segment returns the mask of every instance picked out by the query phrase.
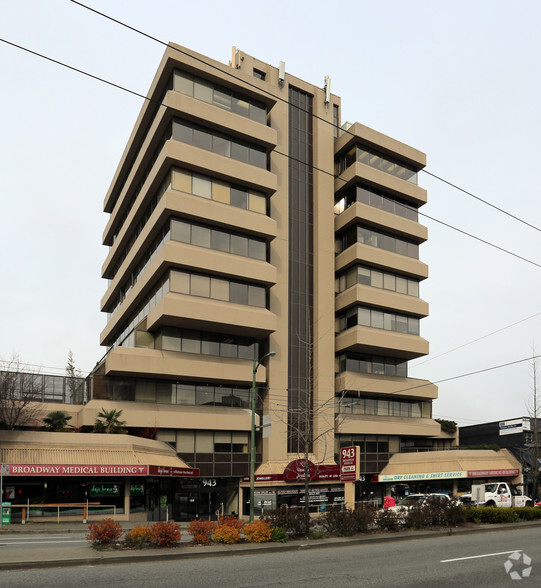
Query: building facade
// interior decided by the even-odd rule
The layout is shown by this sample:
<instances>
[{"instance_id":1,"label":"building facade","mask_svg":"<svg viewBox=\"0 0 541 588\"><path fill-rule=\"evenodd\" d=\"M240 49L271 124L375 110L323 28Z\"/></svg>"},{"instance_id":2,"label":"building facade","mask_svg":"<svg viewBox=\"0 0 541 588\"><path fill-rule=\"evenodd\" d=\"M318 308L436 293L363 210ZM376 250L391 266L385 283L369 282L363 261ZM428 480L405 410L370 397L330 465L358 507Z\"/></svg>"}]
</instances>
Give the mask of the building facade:
<instances>
[{"instance_id":1,"label":"building facade","mask_svg":"<svg viewBox=\"0 0 541 588\"><path fill-rule=\"evenodd\" d=\"M447 448L452 440L432 417L432 401L438 396L435 384L408 377L408 361L428 353L428 342L420 336L420 321L428 315L428 305L420 296L420 285L428 276L428 266L420 260L420 245L427 240L427 229L418 220L418 210L427 200L427 191L418 185L418 173L426 165L426 154L361 124L341 123L341 99L331 92L328 76L322 88L288 74L283 63L276 68L234 48L231 62L227 65L171 43L165 52L103 203L109 218L102 237L108 249L101 276L109 282L100 307L108 318L100 340L108 351L91 376L87 405L70 408L74 425L89 429L99 409L119 409L130 433L150 435L171 445L186 467L199 470L199 479L151 482L172 506L173 516L213 515L220 511L247 513L251 431L251 389L255 382L256 442L256 509L303 504L303 478L309 465L312 508L341 502L345 498L336 463L340 448L357 444L361 458L356 500L383 500L383 490L372 481L394 454Z\"/></svg>"},{"instance_id":2,"label":"building facade","mask_svg":"<svg viewBox=\"0 0 541 588\"><path fill-rule=\"evenodd\" d=\"M539 488L534 489L534 475L537 467L537 481L539 485L541 469L541 445L539 441L539 431L541 431L541 419L535 419L531 417L520 417L501 421L496 421L460 427L459 434L461 446L477 446L490 445L508 449L520 463L523 471L523 492L534 499L540 495Z\"/></svg>"},{"instance_id":3,"label":"building facade","mask_svg":"<svg viewBox=\"0 0 541 588\"><path fill-rule=\"evenodd\" d=\"M258 503L273 506L286 500L292 504L300 501L285 473L292 461L308 457L313 466L334 466L340 446L361 446L361 469L368 487L359 489L359 499L371 492L370 477L381 470L392 453L447 446L430 411L438 390L432 383L408 378L407 361L428 354L428 342L420 336L420 320L428 314L428 305L419 296L420 283L428 276L428 268L419 258L419 247L427 238L427 230L418 220L418 209L428 197L416 180L427 159L422 152L358 123L341 126L341 99L330 92L330 79L322 89L235 49L228 66L171 43L165 53L105 199L104 208L110 216L102 238L109 250L102 271L109 284L100 306L109 316L100 341L109 351L92 378L91 401L121 408L129 427L156 427L158 439L170 443L185 463L198 470L217 495L208 502L245 513L250 444L250 393L255 361L273 352L256 370L258 431L256 445ZM339 501L340 483L335 473L312 479L316 495L318 485L328 487L320 501Z\"/></svg>"}]
</instances>

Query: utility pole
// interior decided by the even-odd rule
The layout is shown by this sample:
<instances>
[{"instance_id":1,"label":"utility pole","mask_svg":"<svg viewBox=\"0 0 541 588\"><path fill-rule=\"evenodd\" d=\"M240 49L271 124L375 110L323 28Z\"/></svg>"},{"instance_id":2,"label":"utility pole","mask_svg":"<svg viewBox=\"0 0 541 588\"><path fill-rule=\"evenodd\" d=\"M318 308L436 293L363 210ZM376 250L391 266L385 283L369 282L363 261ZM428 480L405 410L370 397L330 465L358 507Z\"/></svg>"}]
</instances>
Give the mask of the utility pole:
<instances>
[{"instance_id":1,"label":"utility pole","mask_svg":"<svg viewBox=\"0 0 541 588\"><path fill-rule=\"evenodd\" d=\"M533 376L533 428L534 460L533 483L533 487L532 498L535 504L538 499L539 473L540 459L538 421L538 409L537 386L537 369L536 360L534 357Z\"/></svg>"}]
</instances>

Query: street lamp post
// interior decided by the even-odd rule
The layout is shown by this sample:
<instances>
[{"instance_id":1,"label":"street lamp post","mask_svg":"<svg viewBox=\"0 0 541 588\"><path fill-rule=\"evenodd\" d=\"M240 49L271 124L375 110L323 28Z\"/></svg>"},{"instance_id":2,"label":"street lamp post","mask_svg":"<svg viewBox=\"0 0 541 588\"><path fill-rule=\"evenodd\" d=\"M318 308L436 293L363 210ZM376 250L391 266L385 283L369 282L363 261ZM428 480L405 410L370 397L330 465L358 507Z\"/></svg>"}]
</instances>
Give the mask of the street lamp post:
<instances>
[{"instance_id":1,"label":"street lamp post","mask_svg":"<svg viewBox=\"0 0 541 588\"><path fill-rule=\"evenodd\" d=\"M276 355L276 352L269 352L259 359L257 364L255 358L253 361L252 388L251 389L251 427L250 450L251 453L250 458L250 496L249 521L253 523L254 517L254 485L255 477L254 479L255 463L255 402L256 396L255 392L256 388L256 377L257 369L265 359Z\"/></svg>"}]
</instances>

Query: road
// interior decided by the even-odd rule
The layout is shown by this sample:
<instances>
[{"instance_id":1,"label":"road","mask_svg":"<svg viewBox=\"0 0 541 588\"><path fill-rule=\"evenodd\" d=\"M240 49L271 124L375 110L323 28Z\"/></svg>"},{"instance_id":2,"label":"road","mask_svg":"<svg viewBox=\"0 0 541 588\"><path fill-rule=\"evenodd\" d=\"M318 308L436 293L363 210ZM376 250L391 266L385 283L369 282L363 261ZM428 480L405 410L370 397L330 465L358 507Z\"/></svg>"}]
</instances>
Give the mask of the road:
<instances>
[{"instance_id":1,"label":"road","mask_svg":"<svg viewBox=\"0 0 541 588\"><path fill-rule=\"evenodd\" d=\"M79 533L71 533L63 535L39 534L24 534L19 533L11 535L6 535L2 534L0 537L0 553L2 557L2 561L30 561L42 559L34 555L39 551L57 551L60 545L67 554L74 549L82 549L89 543L85 538L85 532ZM0 586L4 585L0 576Z\"/></svg>"},{"instance_id":2,"label":"road","mask_svg":"<svg viewBox=\"0 0 541 588\"><path fill-rule=\"evenodd\" d=\"M59 559L58 547L62 545L62 553L61 558L86 558L90 548L86 536L87 531L83 530L79 532L72 532L64 534L53 534L45 533L41 534L20 532L10 535L0 535L0 561L37 561L44 558L43 553L49 551L56 553L50 559ZM181 543L191 542L191 536L183 532Z\"/></svg>"},{"instance_id":3,"label":"road","mask_svg":"<svg viewBox=\"0 0 541 588\"><path fill-rule=\"evenodd\" d=\"M541 528L531 528L457 536L451 535L444 537L320 549L303 549L282 553L262 553L254 555L234 555L163 562L142 560L136 563L19 571L3 571L0 577L0 585L16 588L49 587L62 588L79 584L121 587L180 587L193 588L218 586L222 587L265 588L292 586L303 588L326 587L338 588L355 586L384 588L435 587L456 588L468 586L497 588L515 586L504 564L512 553L519 552L521 561L508 560L515 565L510 571L516 571L529 586L541 585ZM522 576L525 568L522 553L531 558L531 570L528 578Z\"/></svg>"}]
</instances>

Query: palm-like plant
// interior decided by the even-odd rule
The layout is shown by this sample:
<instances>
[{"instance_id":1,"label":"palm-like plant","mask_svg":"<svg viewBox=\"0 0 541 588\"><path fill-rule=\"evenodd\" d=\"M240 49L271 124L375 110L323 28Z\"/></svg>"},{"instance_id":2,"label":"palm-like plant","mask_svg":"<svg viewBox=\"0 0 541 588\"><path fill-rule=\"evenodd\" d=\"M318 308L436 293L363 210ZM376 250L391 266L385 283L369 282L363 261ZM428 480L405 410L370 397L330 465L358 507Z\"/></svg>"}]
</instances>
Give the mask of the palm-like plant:
<instances>
[{"instance_id":1,"label":"palm-like plant","mask_svg":"<svg viewBox=\"0 0 541 588\"><path fill-rule=\"evenodd\" d=\"M121 421L120 417L123 411L114 409L108 410L102 408L100 412L97 415L94 426L93 433L119 434L123 434L127 432L124 428L126 421Z\"/></svg>"},{"instance_id":2,"label":"palm-like plant","mask_svg":"<svg viewBox=\"0 0 541 588\"><path fill-rule=\"evenodd\" d=\"M49 431L60 432L64 432L73 429L73 426L68 424L68 421L72 419L72 416L69 415L64 411L59 410L51 412L46 416L42 419L43 423L43 429Z\"/></svg>"}]
</instances>

